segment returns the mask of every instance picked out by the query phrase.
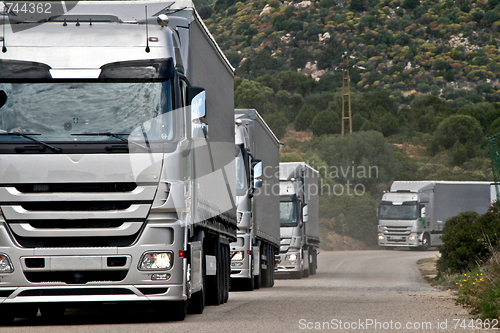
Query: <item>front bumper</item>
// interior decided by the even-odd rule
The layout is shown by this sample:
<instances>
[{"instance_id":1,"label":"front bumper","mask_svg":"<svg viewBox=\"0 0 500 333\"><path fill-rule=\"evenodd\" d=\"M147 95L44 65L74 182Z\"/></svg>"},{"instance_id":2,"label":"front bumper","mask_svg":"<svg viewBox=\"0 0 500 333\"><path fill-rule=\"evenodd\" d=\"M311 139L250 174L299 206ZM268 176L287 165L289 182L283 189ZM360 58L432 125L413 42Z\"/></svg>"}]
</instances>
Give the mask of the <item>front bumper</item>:
<instances>
[{"instance_id":1,"label":"front bumper","mask_svg":"<svg viewBox=\"0 0 500 333\"><path fill-rule=\"evenodd\" d=\"M420 237L416 234L412 234L403 236L393 235L379 234L378 239L378 246L399 247L417 247L421 245L421 241Z\"/></svg>"},{"instance_id":2,"label":"front bumper","mask_svg":"<svg viewBox=\"0 0 500 333\"><path fill-rule=\"evenodd\" d=\"M275 271L277 275L284 275L293 272L297 272L301 270L301 260L304 260L303 259L300 254L300 252L288 252L284 253L280 253L280 254L276 256L277 261L277 265L276 266ZM287 261L286 256L293 253L297 255L297 259L293 261L288 260Z\"/></svg>"},{"instance_id":3,"label":"front bumper","mask_svg":"<svg viewBox=\"0 0 500 333\"><path fill-rule=\"evenodd\" d=\"M187 300L184 277L188 259L179 257L179 251L183 250L184 228L178 220L164 220L153 223L148 223L135 243L128 247L72 248L23 248L16 245L12 239L5 223L0 223L0 252L9 255L15 270L11 273L0 273L0 303L85 302L97 301L102 302L170 300ZM170 270L142 271L137 268L143 253L149 251L173 251L173 265ZM166 280L153 280L153 274L168 274ZM110 264L109 258L121 258L121 265ZM35 267L25 259L44 264Z\"/></svg>"}]
</instances>

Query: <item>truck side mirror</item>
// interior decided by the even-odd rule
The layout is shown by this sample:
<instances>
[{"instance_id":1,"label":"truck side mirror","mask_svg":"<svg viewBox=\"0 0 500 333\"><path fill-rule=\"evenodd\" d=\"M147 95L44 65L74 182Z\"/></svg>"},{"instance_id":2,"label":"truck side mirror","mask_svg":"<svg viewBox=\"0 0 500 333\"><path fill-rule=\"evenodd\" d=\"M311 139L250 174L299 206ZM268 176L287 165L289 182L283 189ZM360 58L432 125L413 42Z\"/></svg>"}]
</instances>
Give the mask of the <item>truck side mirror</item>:
<instances>
[{"instance_id":1,"label":"truck side mirror","mask_svg":"<svg viewBox=\"0 0 500 333\"><path fill-rule=\"evenodd\" d=\"M262 170L262 161L260 160L253 160L252 163L253 172L253 176L254 188L261 188L263 183L262 179L261 178L263 173Z\"/></svg>"},{"instance_id":2,"label":"truck side mirror","mask_svg":"<svg viewBox=\"0 0 500 333\"><path fill-rule=\"evenodd\" d=\"M304 206L303 204L302 213L302 220L304 223L308 221L308 206L306 203Z\"/></svg>"},{"instance_id":3,"label":"truck side mirror","mask_svg":"<svg viewBox=\"0 0 500 333\"><path fill-rule=\"evenodd\" d=\"M191 137L194 139L199 138L203 139L207 137L208 131L208 126L205 121L206 113L206 93L204 88L192 86L187 88L187 105L191 105L191 133Z\"/></svg>"},{"instance_id":4,"label":"truck side mirror","mask_svg":"<svg viewBox=\"0 0 500 333\"><path fill-rule=\"evenodd\" d=\"M426 207L422 205L420 207L420 217L425 218L425 212L426 208L425 210Z\"/></svg>"}]
</instances>

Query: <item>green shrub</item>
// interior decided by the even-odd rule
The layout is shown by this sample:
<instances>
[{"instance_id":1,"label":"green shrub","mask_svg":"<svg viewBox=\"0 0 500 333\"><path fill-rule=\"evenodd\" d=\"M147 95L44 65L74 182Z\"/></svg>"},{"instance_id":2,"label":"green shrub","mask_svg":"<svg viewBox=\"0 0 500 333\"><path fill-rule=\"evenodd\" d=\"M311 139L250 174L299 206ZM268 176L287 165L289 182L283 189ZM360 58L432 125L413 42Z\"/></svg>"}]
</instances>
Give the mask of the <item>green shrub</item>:
<instances>
[{"instance_id":1,"label":"green shrub","mask_svg":"<svg viewBox=\"0 0 500 333\"><path fill-rule=\"evenodd\" d=\"M441 255L437 263L438 272L441 274L446 272L455 273L463 273L473 269L490 258L491 254L491 246L498 246L500 238L500 215L497 208L494 205L488 212L480 216L476 213L472 212L465 212L446 221L445 228L445 232L441 238L444 244L438 247Z\"/></svg>"}]
</instances>

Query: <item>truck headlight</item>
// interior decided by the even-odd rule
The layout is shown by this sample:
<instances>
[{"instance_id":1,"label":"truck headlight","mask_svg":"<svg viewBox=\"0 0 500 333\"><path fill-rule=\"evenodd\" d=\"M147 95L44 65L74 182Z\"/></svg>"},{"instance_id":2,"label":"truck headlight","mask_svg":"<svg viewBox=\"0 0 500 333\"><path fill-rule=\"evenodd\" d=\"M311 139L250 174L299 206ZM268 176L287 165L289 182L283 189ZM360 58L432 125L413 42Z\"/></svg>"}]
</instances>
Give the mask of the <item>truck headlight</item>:
<instances>
[{"instance_id":1,"label":"truck headlight","mask_svg":"<svg viewBox=\"0 0 500 333\"><path fill-rule=\"evenodd\" d=\"M296 261L298 258L297 254L288 254L287 256L286 254L285 260L294 261Z\"/></svg>"},{"instance_id":2,"label":"truck headlight","mask_svg":"<svg viewBox=\"0 0 500 333\"><path fill-rule=\"evenodd\" d=\"M415 240L419 237L415 236L409 236L408 239L411 240Z\"/></svg>"},{"instance_id":3,"label":"truck headlight","mask_svg":"<svg viewBox=\"0 0 500 333\"><path fill-rule=\"evenodd\" d=\"M5 273L12 273L14 270L14 268L9 257L5 254L1 254L0 252L0 272Z\"/></svg>"},{"instance_id":4,"label":"truck headlight","mask_svg":"<svg viewBox=\"0 0 500 333\"><path fill-rule=\"evenodd\" d=\"M383 235L379 235L378 238L379 240L383 240L384 238L384 236Z\"/></svg>"},{"instance_id":5,"label":"truck headlight","mask_svg":"<svg viewBox=\"0 0 500 333\"><path fill-rule=\"evenodd\" d=\"M236 261L240 261L243 260L244 256L244 255L243 251L231 251L231 259Z\"/></svg>"},{"instance_id":6,"label":"truck headlight","mask_svg":"<svg viewBox=\"0 0 500 333\"><path fill-rule=\"evenodd\" d=\"M173 252L145 252L142 256L139 265L138 270L167 270L172 268L173 262Z\"/></svg>"}]
</instances>

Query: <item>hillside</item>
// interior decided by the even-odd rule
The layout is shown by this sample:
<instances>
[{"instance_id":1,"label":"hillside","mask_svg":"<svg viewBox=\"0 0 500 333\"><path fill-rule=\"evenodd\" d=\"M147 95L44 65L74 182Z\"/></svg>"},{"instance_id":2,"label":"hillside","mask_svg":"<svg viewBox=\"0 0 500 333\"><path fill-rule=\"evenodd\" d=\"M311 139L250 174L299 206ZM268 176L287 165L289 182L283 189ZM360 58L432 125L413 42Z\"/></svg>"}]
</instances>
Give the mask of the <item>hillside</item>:
<instances>
[{"instance_id":1,"label":"hillside","mask_svg":"<svg viewBox=\"0 0 500 333\"><path fill-rule=\"evenodd\" d=\"M214 4L206 1L197 3L198 10L219 44L236 69L235 102L237 107L256 108L282 142L281 161L305 161L320 171L320 209L322 234L326 235L331 232L361 240L370 245L376 244L377 224L376 208L382 193L395 180L466 180L493 181L486 137L500 131L500 55L499 51L500 1L374 0L281 2L277 0L246 2L219 0ZM341 138L342 94L342 73L339 69L344 51L349 53L350 69L353 134Z\"/></svg>"},{"instance_id":2,"label":"hillside","mask_svg":"<svg viewBox=\"0 0 500 333\"><path fill-rule=\"evenodd\" d=\"M483 1L391 0L354 0L286 1L282 2L278 0L237 2L233 0L218 0L214 5L198 4L199 11L241 78L254 79L260 76L288 70L301 72L312 76L325 91L342 85L341 73L335 70L342 62L341 57L345 51L354 57L350 62L358 67L351 70L352 86L362 93L383 89L400 98L418 92L442 96L456 106L461 106L468 101L500 101L499 66L499 50L500 2L496 0Z\"/></svg>"}]
</instances>

